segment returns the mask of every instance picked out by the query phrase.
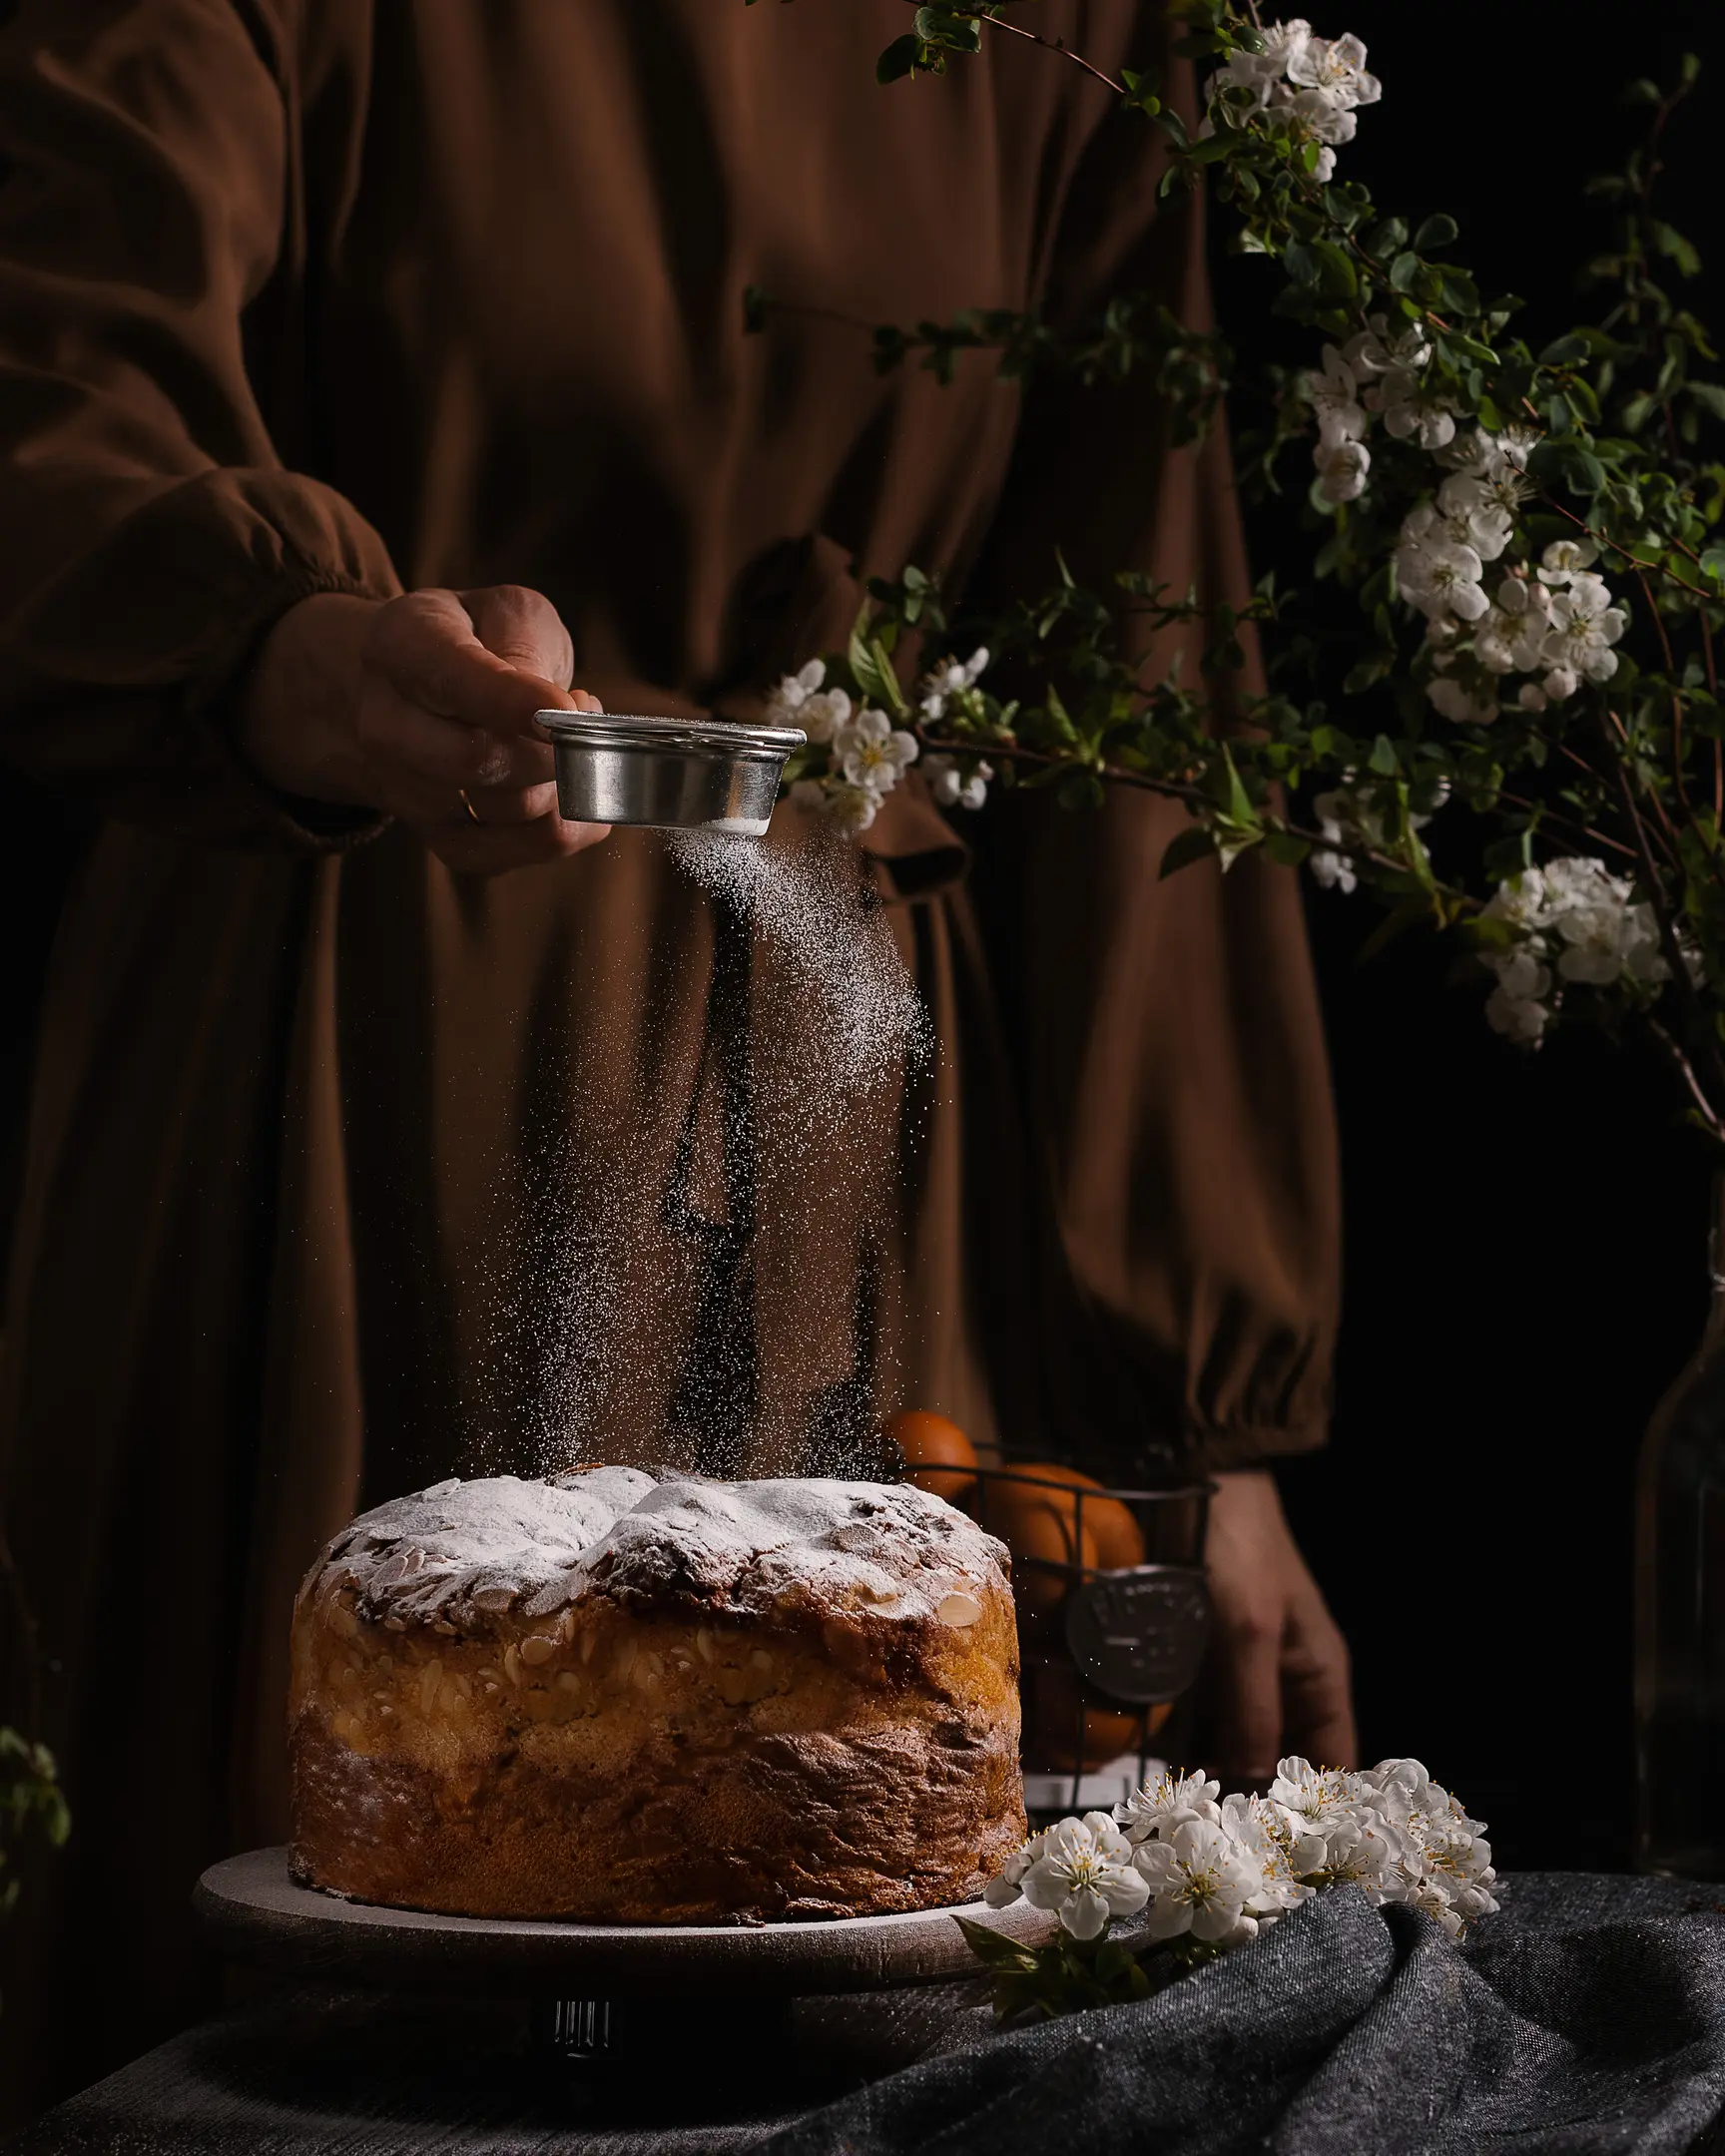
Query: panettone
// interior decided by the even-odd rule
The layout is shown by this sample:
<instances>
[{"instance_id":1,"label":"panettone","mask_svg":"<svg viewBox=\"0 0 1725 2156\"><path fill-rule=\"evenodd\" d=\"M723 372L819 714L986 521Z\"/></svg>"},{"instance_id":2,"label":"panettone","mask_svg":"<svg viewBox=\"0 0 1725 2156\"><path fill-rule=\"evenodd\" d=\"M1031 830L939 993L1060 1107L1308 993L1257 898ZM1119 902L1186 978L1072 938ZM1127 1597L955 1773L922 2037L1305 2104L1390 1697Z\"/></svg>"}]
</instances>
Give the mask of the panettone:
<instances>
[{"instance_id":1,"label":"panettone","mask_svg":"<svg viewBox=\"0 0 1725 2156\"><path fill-rule=\"evenodd\" d=\"M1023 1835L1014 1614L1005 1548L945 1502L914 1487L810 1479L723 1483L602 1466L544 1480L452 1480L370 1511L334 1538L304 1582L294 1613L291 1692L292 1864L296 1878L364 1900L456 1913L664 1923L848 1915L948 1905L973 1897Z\"/></svg>"}]
</instances>

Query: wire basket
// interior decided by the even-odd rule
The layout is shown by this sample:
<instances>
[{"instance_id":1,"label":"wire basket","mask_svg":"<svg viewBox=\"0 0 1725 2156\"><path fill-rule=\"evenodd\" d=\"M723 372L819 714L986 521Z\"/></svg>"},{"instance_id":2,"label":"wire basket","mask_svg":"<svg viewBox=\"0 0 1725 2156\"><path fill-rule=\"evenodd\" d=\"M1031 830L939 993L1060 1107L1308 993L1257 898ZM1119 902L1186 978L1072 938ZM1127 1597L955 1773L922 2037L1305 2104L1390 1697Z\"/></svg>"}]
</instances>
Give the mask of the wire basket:
<instances>
[{"instance_id":1,"label":"wire basket","mask_svg":"<svg viewBox=\"0 0 1725 2156\"><path fill-rule=\"evenodd\" d=\"M1142 1780L1171 1714L1198 1674L1208 1639L1211 1611L1203 1562L1210 1484L1200 1481L1162 1488L1096 1487L1051 1464L1010 1463L977 1469L963 1506L1011 1548L1022 1660L1023 1762L1032 1810L1076 1811L1109 1793L1085 1788L1100 1770L1135 1760L1133 1783Z\"/></svg>"}]
</instances>

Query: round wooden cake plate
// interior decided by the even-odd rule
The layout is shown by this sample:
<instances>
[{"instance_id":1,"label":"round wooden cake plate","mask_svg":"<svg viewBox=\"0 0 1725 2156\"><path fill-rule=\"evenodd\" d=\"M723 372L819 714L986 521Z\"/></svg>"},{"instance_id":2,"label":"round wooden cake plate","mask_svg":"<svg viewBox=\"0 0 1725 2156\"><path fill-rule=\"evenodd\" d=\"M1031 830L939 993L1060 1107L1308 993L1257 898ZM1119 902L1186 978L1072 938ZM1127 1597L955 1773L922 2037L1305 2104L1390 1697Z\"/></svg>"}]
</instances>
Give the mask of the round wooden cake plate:
<instances>
[{"instance_id":1,"label":"round wooden cake plate","mask_svg":"<svg viewBox=\"0 0 1725 2156\"><path fill-rule=\"evenodd\" d=\"M234 1957L330 1982L369 1988L590 1998L787 1997L889 1989L975 1975L980 1967L953 1917L958 1914L1030 1944L1052 1937L1055 1918L1020 1901L998 1910L977 1901L954 1909L756 1925L629 1925L453 1916L358 1902L297 1885L289 1875L286 1850L275 1847L228 1859L206 1871L195 1891L195 1909L220 1948Z\"/></svg>"}]
</instances>

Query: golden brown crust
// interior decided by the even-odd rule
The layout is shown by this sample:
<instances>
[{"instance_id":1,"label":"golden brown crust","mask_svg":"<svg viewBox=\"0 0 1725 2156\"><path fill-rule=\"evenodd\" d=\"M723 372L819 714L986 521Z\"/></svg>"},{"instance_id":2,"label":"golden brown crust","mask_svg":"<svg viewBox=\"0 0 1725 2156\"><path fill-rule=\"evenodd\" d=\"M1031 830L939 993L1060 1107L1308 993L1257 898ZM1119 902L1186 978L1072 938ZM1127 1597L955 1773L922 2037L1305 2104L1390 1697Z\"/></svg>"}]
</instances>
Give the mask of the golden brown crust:
<instances>
[{"instance_id":1,"label":"golden brown crust","mask_svg":"<svg viewBox=\"0 0 1725 2156\"><path fill-rule=\"evenodd\" d=\"M869 1913L949 1904L972 1896L1022 1835L1014 1616L1004 1566L967 1519L948 1537L923 1494L902 1548L873 1487L830 1485L842 1552L854 1508L873 1535L863 1570L781 1549L770 1596L716 1594L709 1609L662 1562L658 1595L645 1591L638 1547L627 1593L589 1574L560 1611L537 1589L507 1609L440 1600L409 1616L399 1599L368 1592L340 1537L308 1579L295 1612L291 1714L294 1873L302 1879L364 1899L456 1913L671 1922ZM890 1595L865 1575L881 1565L897 1579Z\"/></svg>"}]
</instances>

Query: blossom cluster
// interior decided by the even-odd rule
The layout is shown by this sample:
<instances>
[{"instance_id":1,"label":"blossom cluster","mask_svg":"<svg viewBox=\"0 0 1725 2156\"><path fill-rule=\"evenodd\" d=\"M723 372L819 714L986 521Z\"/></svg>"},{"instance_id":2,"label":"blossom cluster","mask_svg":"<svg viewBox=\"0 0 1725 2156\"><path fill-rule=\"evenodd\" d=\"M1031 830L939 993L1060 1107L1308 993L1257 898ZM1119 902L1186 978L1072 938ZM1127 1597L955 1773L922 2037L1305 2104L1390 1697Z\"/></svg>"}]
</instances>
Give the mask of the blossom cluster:
<instances>
[{"instance_id":1,"label":"blossom cluster","mask_svg":"<svg viewBox=\"0 0 1725 2156\"><path fill-rule=\"evenodd\" d=\"M1352 34L1332 40L1315 36L1308 21L1297 19L1271 24L1262 34L1262 50L1253 53L1239 48L1212 80L1211 91L1243 90L1274 126L1318 147L1313 172L1318 180L1327 181L1334 175L1336 148L1355 139L1358 107L1377 102L1382 92L1378 79L1366 71L1366 46Z\"/></svg>"},{"instance_id":2,"label":"blossom cluster","mask_svg":"<svg viewBox=\"0 0 1725 2156\"><path fill-rule=\"evenodd\" d=\"M895 725L888 712L858 703L844 686L829 682L827 662L814 658L796 674L784 677L767 697L763 717L768 725L801 728L811 743L813 770L792 784L789 797L799 805L823 810L854 836L870 827L886 795L894 790L921 750L915 733ZM918 684L918 714L923 724L939 724L953 705L971 697L991 655L980 648L967 661L943 660ZM931 755L922 763L935 802L973 809L982 807L993 770L984 760Z\"/></svg>"},{"instance_id":3,"label":"blossom cluster","mask_svg":"<svg viewBox=\"0 0 1725 2156\"><path fill-rule=\"evenodd\" d=\"M1292 1756L1281 1761L1268 1795L1221 1794L1219 1782L1201 1773L1166 1773L1113 1811L1064 1820L1025 1842L986 1889L985 1900L999 1908L1021 1897L1056 1914L1063 1929L1079 1942L1099 1938L1111 1918L1144 1913L1149 1939L1222 1950L1244 1943L1318 1890L1341 1884L1355 1885L1376 1904L1402 1902L1421 1908L1455 1938L1474 1917L1496 1910L1490 1850L1483 1828L1414 1760L1391 1759L1366 1772L1320 1769Z\"/></svg>"},{"instance_id":4,"label":"blossom cluster","mask_svg":"<svg viewBox=\"0 0 1725 2156\"><path fill-rule=\"evenodd\" d=\"M1568 856L1526 870L1502 884L1483 910L1483 918L1503 922L1516 937L1509 950L1481 954L1497 981L1486 1003L1487 1022L1511 1039L1532 1046L1542 1038L1565 983L1650 991L1670 977L1652 907L1635 897L1632 885L1591 856Z\"/></svg>"},{"instance_id":5,"label":"blossom cluster","mask_svg":"<svg viewBox=\"0 0 1725 2156\"><path fill-rule=\"evenodd\" d=\"M883 798L895 788L920 751L911 732L894 726L888 713L856 704L846 688L828 685L826 662L814 658L795 675L784 677L767 698L764 717L768 725L801 728L815 747L824 752L825 775L801 779L790 788L792 801L825 810L850 833L860 833L872 825Z\"/></svg>"},{"instance_id":6,"label":"blossom cluster","mask_svg":"<svg viewBox=\"0 0 1725 2156\"><path fill-rule=\"evenodd\" d=\"M1526 453L1523 442L1476 433L1463 453L1468 461L1439 485L1436 501L1420 504L1405 519L1396 560L1402 595L1426 616L1430 672L1426 695L1443 717L1460 724L1486 724L1498 717L1502 678L1523 674L1516 702L1533 713L1572 698L1583 680L1603 684L1618 671L1617 645L1628 619L1592 565L1598 552L1590 538L1560 539L1546 546L1536 568L1525 561L1507 561L1489 593L1484 583L1486 564L1499 561L1510 542L1512 508L1524 488L1518 461Z\"/></svg>"}]
</instances>

